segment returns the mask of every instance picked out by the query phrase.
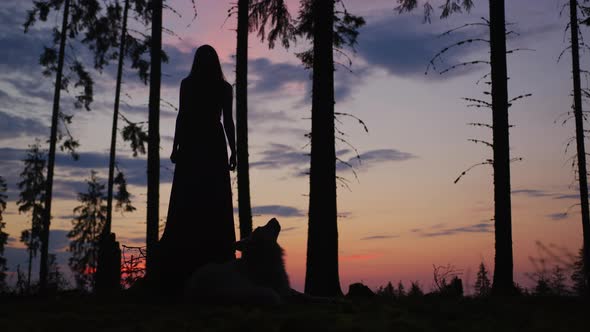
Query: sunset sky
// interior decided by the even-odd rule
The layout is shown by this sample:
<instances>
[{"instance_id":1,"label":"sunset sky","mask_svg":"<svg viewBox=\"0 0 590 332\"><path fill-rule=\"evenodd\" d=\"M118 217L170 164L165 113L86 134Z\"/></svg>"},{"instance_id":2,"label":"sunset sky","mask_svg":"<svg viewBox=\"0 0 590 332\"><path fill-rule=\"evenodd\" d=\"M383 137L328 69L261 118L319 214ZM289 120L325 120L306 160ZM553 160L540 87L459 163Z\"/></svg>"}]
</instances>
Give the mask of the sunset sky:
<instances>
[{"instance_id":1,"label":"sunset sky","mask_svg":"<svg viewBox=\"0 0 590 332\"><path fill-rule=\"evenodd\" d=\"M338 144L340 159L353 162L359 178L341 164L338 173L350 182L338 190L340 273L343 290L352 282L362 281L374 288L390 281L419 281L428 290L432 285L432 265L451 264L464 271L463 280L472 286L478 264L483 261L493 269L493 197L492 168L486 165L474 169L457 184L452 183L467 167L491 158L491 149L467 139L491 140L490 130L466 124L491 122L491 111L467 107L463 97L487 99L485 80L476 84L490 69L484 65L465 67L443 75L431 70L425 75L429 61L443 47L466 38L486 38L486 30L475 26L440 38L441 32L487 18L487 1L476 0L473 12L423 24L422 11L401 15L394 11L396 0L344 0L349 11L366 19L367 24L361 29L356 52L349 52L353 62L351 72L339 65L336 74L337 111L360 117L368 125L368 134L354 119L342 117L338 127L362 157L360 165L348 145ZM531 93L531 97L515 103L511 110L511 157L524 159L512 164L513 234L516 282L529 286L530 282L525 273L534 271L529 257L540 257L536 241L577 252L582 245L582 233L578 203L577 188L571 162L573 150L565 152L566 143L573 134L573 122L561 124L571 105L571 60L568 52L558 61L560 53L567 45L566 16L559 13L566 0L510 0L506 2L510 29L516 32L509 41L509 49L523 49L509 56L510 97ZM309 164L307 139L304 135L310 130L311 86L310 74L293 54L310 46L303 39L287 51L279 47L270 50L252 34L250 40L249 104L251 188L255 227L276 216L284 227L278 240L285 250L288 273L295 289L303 289L307 235L308 177L304 174ZM31 1L3 0L0 6L0 175L9 181L9 207L4 219L10 236L6 254L11 272L27 263L24 245L18 241L21 231L29 226L29 217L17 213L18 178L25 150L37 137L44 143L49 134L54 77L43 77L38 61L43 45L51 44L51 28L62 20L56 15L24 35L22 25ZM64 154L57 158L50 251L57 254L63 271L68 272L66 247L77 193L83 190L92 169L106 180L116 68L112 65L100 75L95 72L96 90L91 112L73 110L72 95L62 95L63 111L75 113L73 133L81 142L81 158L76 163ZM163 25L176 34L164 34L164 44L171 61L163 66L162 97L177 107L180 80L188 74L196 47L208 43L218 50L229 82L234 83L234 65L236 16L225 19L233 1L217 0L197 0L198 17L192 23L193 9L191 0L169 0L170 4L182 17L167 9ZM121 244L142 246L145 240L146 170L145 155L134 159L125 143L119 138L118 162L128 177L136 213L114 215L113 228ZM165 221L174 166L169 162L176 111L163 102L161 117L162 156L160 216ZM124 77L122 113L134 121L147 121L148 89L128 66ZM436 68L442 69L464 61L488 60L487 43L473 43L446 55ZM298 0L289 0L292 15L297 16ZM77 54L83 60L84 50L78 45ZM232 172L234 198L238 189Z\"/></svg>"}]
</instances>

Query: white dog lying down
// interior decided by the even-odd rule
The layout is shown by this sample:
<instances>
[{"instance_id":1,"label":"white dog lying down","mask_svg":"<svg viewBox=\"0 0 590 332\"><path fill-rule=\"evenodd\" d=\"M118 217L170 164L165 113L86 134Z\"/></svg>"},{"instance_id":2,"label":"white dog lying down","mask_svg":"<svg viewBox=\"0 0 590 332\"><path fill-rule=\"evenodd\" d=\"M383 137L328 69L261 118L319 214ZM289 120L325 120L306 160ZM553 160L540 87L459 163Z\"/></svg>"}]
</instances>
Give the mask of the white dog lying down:
<instances>
[{"instance_id":1,"label":"white dog lying down","mask_svg":"<svg viewBox=\"0 0 590 332\"><path fill-rule=\"evenodd\" d=\"M208 264L197 270L191 277L187 283L185 294L191 299L201 303L232 304L277 304L287 301L305 301L308 297L290 288L288 277L285 268L283 257L283 249L278 245L277 240L281 227L278 221L274 217L264 226L256 228L249 237L236 242L236 249L242 252L242 258L237 260L221 264Z\"/></svg>"}]
</instances>

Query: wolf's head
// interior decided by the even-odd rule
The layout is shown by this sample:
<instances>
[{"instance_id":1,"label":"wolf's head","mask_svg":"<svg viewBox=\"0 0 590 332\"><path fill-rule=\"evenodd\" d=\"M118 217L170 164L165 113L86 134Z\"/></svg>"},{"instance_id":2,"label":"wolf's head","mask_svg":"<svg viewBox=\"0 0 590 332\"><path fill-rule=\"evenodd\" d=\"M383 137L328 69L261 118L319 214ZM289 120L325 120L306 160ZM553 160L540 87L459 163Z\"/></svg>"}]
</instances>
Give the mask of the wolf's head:
<instances>
[{"instance_id":1,"label":"wolf's head","mask_svg":"<svg viewBox=\"0 0 590 332\"><path fill-rule=\"evenodd\" d=\"M277 242L281 227L277 219L273 218L264 226L258 227L247 237L235 243L235 248L242 252L242 261L245 265L250 279L256 284L273 288L280 293L290 289L283 259L283 251Z\"/></svg>"},{"instance_id":2,"label":"wolf's head","mask_svg":"<svg viewBox=\"0 0 590 332\"><path fill-rule=\"evenodd\" d=\"M252 251L256 251L265 249L270 250L274 247L278 246L277 241L281 228L280 224L276 218L272 218L265 226L258 227L247 237L235 243L236 250L241 251L245 255Z\"/></svg>"}]
</instances>

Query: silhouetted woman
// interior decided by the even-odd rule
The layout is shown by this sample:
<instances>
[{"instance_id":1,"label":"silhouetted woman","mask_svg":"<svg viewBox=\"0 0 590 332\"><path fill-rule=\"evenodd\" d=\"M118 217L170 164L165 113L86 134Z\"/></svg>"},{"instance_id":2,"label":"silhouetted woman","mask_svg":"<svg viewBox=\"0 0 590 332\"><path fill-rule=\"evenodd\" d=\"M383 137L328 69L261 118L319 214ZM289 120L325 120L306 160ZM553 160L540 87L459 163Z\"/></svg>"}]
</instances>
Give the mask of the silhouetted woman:
<instances>
[{"instance_id":1,"label":"silhouetted woman","mask_svg":"<svg viewBox=\"0 0 590 332\"><path fill-rule=\"evenodd\" d=\"M181 82L179 112L177 119L171 161L176 164L165 230L160 242L163 282L181 284L196 268L211 262L222 262L235 259L234 246L235 236L231 187L229 171L234 170L236 165L235 150L235 131L232 116L232 105L233 97L231 85L225 81L218 55L210 45L204 45L197 49L190 74ZM226 138L231 150L231 155L228 162Z\"/></svg>"}]
</instances>

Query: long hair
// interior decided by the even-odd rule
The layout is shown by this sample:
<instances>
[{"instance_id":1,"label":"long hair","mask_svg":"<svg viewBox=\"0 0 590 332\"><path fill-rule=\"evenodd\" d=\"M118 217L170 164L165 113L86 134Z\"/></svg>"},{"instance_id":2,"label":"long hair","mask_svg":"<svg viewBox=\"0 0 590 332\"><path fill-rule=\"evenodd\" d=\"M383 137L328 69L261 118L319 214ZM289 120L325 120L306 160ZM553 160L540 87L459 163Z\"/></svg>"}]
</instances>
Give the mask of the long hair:
<instances>
[{"instance_id":1,"label":"long hair","mask_svg":"<svg viewBox=\"0 0 590 332\"><path fill-rule=\"evenodd\" d=\"M223 73L218 54L212 46L208 45L203 45L196 50L191 71L187 78L196 79L200 81L206 82L225 81L225 77Z\"/></svg>"}]
</instances>

